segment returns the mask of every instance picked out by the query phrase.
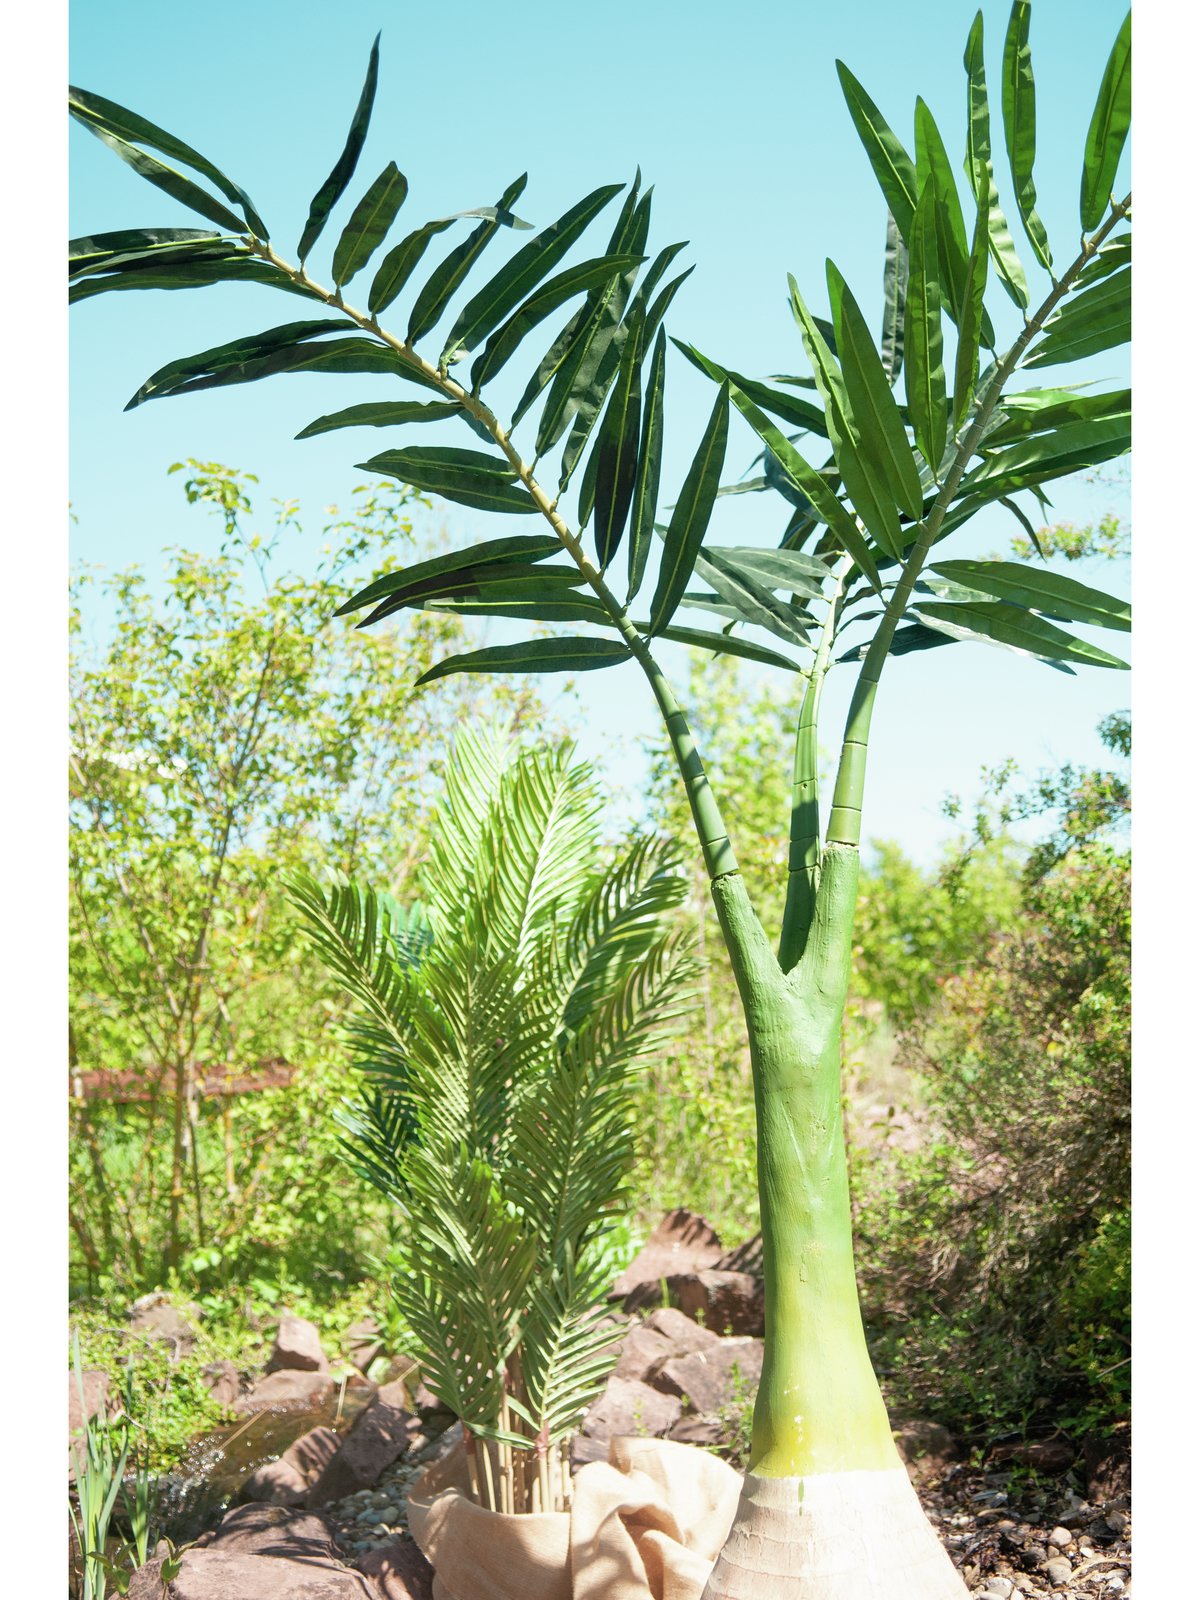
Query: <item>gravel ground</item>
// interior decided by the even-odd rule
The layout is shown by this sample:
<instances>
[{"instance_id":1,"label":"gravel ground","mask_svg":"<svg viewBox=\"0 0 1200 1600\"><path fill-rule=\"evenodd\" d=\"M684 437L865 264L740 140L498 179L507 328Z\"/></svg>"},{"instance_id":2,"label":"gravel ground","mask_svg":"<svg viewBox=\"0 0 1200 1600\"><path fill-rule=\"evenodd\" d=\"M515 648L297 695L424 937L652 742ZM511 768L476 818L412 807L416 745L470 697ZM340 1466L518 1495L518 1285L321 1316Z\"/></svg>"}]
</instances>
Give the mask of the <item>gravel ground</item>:
<instances>
[{"instance_id":1,"label":"gravel ground","mask_svg":"<svg viewBox=\"0 0 1200 1600\"><path fill-rule=\"evenodd\" d=\"M1051 1600L1117 1599L1131 1594L1131 1524L1127 1496L1095 1505L1056 1485L1037 1487L1010 1473L988 1473L954 1465L938 1480L920 1490L923 1505L973 1595L1001 1600Z\"/></svg>"}]
</instances>

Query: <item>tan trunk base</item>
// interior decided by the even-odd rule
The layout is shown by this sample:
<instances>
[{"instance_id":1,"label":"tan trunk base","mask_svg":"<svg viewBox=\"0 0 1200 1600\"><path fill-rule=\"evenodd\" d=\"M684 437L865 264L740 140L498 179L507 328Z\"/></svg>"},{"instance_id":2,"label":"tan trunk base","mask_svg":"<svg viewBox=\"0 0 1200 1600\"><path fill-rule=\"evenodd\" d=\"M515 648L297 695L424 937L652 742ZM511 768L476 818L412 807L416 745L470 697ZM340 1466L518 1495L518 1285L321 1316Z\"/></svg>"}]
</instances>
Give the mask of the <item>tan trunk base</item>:
<instances>
[{"instance_id":1,"label":"tan trunk base","mask_svg":"<svg viewBox=\"0 0 1200 1600\"><path fill-rule=\"evenodd\" d=\"M703 1600L966 1600L967 1590L925 1516L904 1468L882 1471L863 1471L772 1479L746 1475L733 1527L704 1590Z\"/></svg>"}]
</instances>

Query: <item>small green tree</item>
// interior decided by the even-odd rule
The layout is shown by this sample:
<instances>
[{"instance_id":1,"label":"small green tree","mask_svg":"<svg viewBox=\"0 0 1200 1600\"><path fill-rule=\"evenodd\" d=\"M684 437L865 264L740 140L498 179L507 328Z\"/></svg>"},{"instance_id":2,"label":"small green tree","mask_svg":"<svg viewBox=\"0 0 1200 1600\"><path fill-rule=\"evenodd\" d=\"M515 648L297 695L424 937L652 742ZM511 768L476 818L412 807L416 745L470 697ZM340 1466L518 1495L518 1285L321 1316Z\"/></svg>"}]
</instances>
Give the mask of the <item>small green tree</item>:
<instances>
[{"instance_id":1,"label":"small green tree","mask_svg":"<svg viewBox=\"0 0 1200 1600\"><path fill-rule=\"evenodd\" d=\"M964 1588L922 1516L899 1461L864 1339L856 1289L840 1103L840 1044L852 949L861 820L873 710L890 656L982 639L1064 668L1125 663L1060 626L1065 620L1128 629L1128 606L1084 584L1016 563L942 559L938 546L982 509L1128 450L1130 391L1009 390L1017 371L1064 367L1129 339L1130 202L1111 195L1130 120L1130 22L1113 47L1084 144L1079 243L1066 267L1055 267L1034 191L1035 95L1029 48L1030 0L1015 0L1003 51L1003 135L1021 223L1050 287L1034 300L995 189L980 13L967 40L967 210L934 117L917 101L915 161L851 72L839 63L843 91L890 211L884 335L880 351L844 278L828 269L829 319L816 319L793 281L792 306L812 368L813 400L788 383L760 382L680 346L720 387L710 418L666 524L652 595L641 616L631 610L648 574L659 496L666 344L661 323L681 277L658 289L680 246L660 251L637 287L649 232L651 197L632 184L604 255L556 272L566 252L618 189L597 189L525 245L460 308L436 354L421 351L481 253L513 216L525 179L514 182L418 289L403 336L380 323L446 218L421 225L382 257L361 310L345 292L392 227L408 185L389 162L353 212L334 249L331 288L309 275L311 252L362 151L378 73L376 48L343 154L314 198L294 263L278 252L245 192L177 138L101 97L73 90L71 112L140 172L228 231L137 230L76 241L73 295L227 280L269 283L336 313L266 331L160 368L131 403L303 369L385 373L415 386L420 399L352 406L304 430L462 420L487 450L427 444L381 452L369 467L478 508L541 518L544 534L501 536L370 584L342 607L371 624L406 606L435 606L601 629L466 652L437 663L425 683L462 672L585 671L637 663L666 726L742 998L754 1071L766 1308L765 1354L743 1501L707 1589L709 1600L749 1593L837 1600L902 1592L961 1597ZM777 949L753 908L693 731L653 652L662 638L759 659L795 676L798 694L787 886ZM704 545L724 462L731 400L767 449L764 478L784 489L789 518L777 550ZM840 660L857 669L826 818L817 782L818 722L824 678ZM534 368L508 422L501 420L496 379L531 329L579 292L585 298ZM991 269L1022 315L1016 337L1002 342L984 303ZM140 147L159 150L210 180L241 215ZM709 633L676 621L683 603L722 617L726 629ZM816 467L772 418L807 433L824 459ZM562 443L557 488L543 487L548 453ZM514 434L545 391L530 446ZM744 639L742 625L764 628L783 649ZM577 516L569 521L564 499L577 473ZM958 333L948 375L946 320ZM453 370L476 350L468 377ZM628 579L615 576L624 544ZM904 404L891 392L903 372Z\"/></svg>"},{"instance_id":2,"label":"small green tree","mask_svg":"<svg viewBox=\"0 0 1200 1600\"><path fill-rule=\"evenodd\" d=\"M479 696L413 697L410 680L463 631L453 618L426 616L374 638L329 626L329 610L346 568L384 559L392 566L415 545L409 495L386 483L357 492L353 512L325 528L329 556L311 580L280 571L279 542L297 512L285 505L268 535L252 534L251 478L214 465L190 463L188 499L217 510L222 536L215 555L174 552L159 596L136 568L105 577L82 569L72 589L71 778L71 1067L74 1083L95 1086L101 1097L73 1096L71 1225L84 1267L143 1286L192 1251L229 1252L245 1228L263 1244L279 1245L264 1210L303 1170L312 1199L316 1170L336 1171L333 1140L314 1141L304 1082L266 1107L219 1093L223 1082L280 1055L300 1067L305 1082L327 1062L327 1012L313 1000L312 966L274 892L280 872L325 857L344 870L403 880L420 856L430 792L447 734ZM105 589L112 621L99 641L88 637L92 588ZM298 1173L284 1173L285 1122L291 1130ZM121 1085L125 1105L103 1099L105 1081ZM202 1072L217 1095L200 1094Z\"/></svg>"},{"instance_id":3,"label":"small green tree","mask_svg":"<svg viewBox=\"0 0 1200 1600\"><path fill-rule=\"evenodd\" d=\"M598 866L601 800L587 766L573 763L571 750L519 752L503 738L477 736L459 731L419 884L428 906L404 912L389 898L350 884L325 888L310 877L297 880L292 897L325 961L360 1004L350 1038L365 1088L347 1123L350 1158L403 1215L400 1269L392 1287L431 1388L464 1422L473 1490L478 1503L510 1513L564 1510L570 1499L569 1442L617 1357L617 1332L603 1314L611 1269L606 1243L627 1202L634 1151L632 1073L686 1008L690 960L671 913L685 893L675 847L644 838Z\"/></svg>"}]
</instances>

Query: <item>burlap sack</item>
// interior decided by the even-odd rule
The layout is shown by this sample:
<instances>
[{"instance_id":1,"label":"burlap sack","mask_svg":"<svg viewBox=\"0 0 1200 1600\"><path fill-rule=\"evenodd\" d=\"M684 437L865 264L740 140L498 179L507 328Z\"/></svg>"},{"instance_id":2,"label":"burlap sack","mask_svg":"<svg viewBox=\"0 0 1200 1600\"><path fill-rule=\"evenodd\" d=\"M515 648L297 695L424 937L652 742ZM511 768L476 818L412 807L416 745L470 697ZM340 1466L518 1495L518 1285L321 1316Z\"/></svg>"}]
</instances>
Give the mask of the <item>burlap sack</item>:
<instances>
[{"instance_id":1,"label":"burlap sack","mask_svg":"<svg viewBox=\"0 0 1200 1600\"><path fill-rule=\"evenodd\" d=\"M470 1499L465 1450L461 1444L412 1483L408 1500L409 1527L414 1539L435 1570L433 1600L572 1600L569 1555L570 1515L566 1513L507 1515L481 1508Z\"/></svg>"},{"instance_id":2,"label":"burlap sack","mask_svg":"<svg viewBox=\"0 0 1200 1600\"><path fill-rule=\"evenodd\" d=\"M705 1451L663 1440L619 1439L610 1442L609 1461L588 1464L576 1475L572 1513L508 1517L479 1508L467 1496L466 1465L458 1450L414 1482L409 1499L409 1523L416 1541L435 1569L434 1600L698 1600L717 1554L725 1540L737 1506L742 1479L733 1469Z\"/></svg>"}]
</instances>

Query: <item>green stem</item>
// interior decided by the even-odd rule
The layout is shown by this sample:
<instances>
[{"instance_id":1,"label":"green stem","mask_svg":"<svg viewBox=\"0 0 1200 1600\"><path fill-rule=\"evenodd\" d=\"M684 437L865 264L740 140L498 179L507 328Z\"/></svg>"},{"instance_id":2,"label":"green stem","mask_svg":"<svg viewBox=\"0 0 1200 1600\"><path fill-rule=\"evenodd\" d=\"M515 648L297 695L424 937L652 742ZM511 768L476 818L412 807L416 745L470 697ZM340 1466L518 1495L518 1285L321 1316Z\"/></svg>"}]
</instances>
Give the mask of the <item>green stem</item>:
<instances>
[{"instance_id":1,"label":"green stem","mask_svg":"<svg viewBox=\"0 0 1200 1600\"><path fill-rule=\"evenodd\" d=\"M845 582L853 563L848 555L833 570L834 585L811 673L808 679L797 722L794 759L787 891L781 931L779 963L784 972L790 971L802 955L815 907L820 868L820 815L818 781L818 741L820 700L842 602Z\"/></svg>"},{"instance_id":2,"label":"green stem","mask_svg":"<svg viewBox=\"0 0 1200 1600\"><path fill-rule=\"evenodd\" d=\"M764 1364L755 1405L750 1469L764 1477L802 1476L812 1473L895 1468L898 1457L864 1338L854 1269L850 1202L841 1108L841 1024L848 986L859 852L832 845L826 849L809 938L796 969L785 977L747 898L740 875L715 881L713 895L743 1001L751 1050L758 1131L758 1177L762 1224L765 1315Z\"/></svg>"},{"instance_id":3,"label":"green stem","mask_svg":"<svg viewBox=\"0 0 1200 1600\"><path fill-rule=\"evenodd\" d=\"M877 688L896 630L903 617L914 588L966 470L1006 384L1030 344L1112 230L1130 212L1132 197L1113 205L1104 225L1084 243L1078 256L1053 288L996 368L972 422L959 445L931 511L924 522L864 658L847 717L827 836L828 843L858 844L860 836L868 741Z\"/></svg>"},{"instance_id":4,"label":"green stem","mask_svg":"<svg viewBox=\"0 0 1200 1600\"><path fill-rule=\"evenodd\" d=\"M251 238L248 247L384 343L484 426L509 461L510 466L600 601L621 638L646 675L664 721L671 748L683 781L709 879L737 871L736 857L686 717L648 645L558 510L557 504L538 483L532 465L524 461L505 428L485 403L419 354L412 346L384 330L376 318L347 305L340 294L317 285L306 273L283 260L267 245Z\"/></svg>"}]
</instances>

